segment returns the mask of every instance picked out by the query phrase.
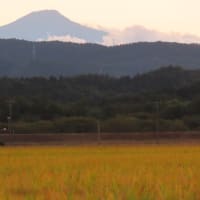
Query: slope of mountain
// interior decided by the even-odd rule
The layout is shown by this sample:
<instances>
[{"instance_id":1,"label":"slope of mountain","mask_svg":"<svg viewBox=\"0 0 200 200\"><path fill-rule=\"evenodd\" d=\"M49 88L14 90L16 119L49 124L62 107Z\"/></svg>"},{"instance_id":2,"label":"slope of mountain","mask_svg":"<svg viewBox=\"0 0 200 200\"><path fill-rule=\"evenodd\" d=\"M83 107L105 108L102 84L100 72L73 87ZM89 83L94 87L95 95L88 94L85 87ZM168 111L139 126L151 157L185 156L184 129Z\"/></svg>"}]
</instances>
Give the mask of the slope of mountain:
<instances>
[{"instance_id":1,"label":"slope of mountain","mask_svg":"<svg viewBox=\"0 0 200 200\"><path fill-rule=\"evenodd\" d=\"M93 44L80 44L56 42L30 42L18 40L0 40L0 76L23 76L27 77L34 76L71 76L83 74L107 74L113 76L121 76L128 75L132 76L159 68L163 66L173 65L187 67L190 69L196 69L200 68L200 45L190 44L166 43L161 42L151 43L139 43L110 47Z\"/></svg>"},{"instance_id":2,"label":"slope of mountain","mask_svg":"<svg viewBox=\"0 0 200 200\"><path fill-rule=\"evenodd\" d=\"M52 36L67 36L84 40L88 42L94 43L101 42L103 37L106 33L102 31L83 26L77 23L71 21L62 15L58 11L52 10L46 10L44 11L34 12L23 17L10 24L0 27L0 38L14 38L35 41L40 39L45 40Z\"/></svg>"}]
</instances>

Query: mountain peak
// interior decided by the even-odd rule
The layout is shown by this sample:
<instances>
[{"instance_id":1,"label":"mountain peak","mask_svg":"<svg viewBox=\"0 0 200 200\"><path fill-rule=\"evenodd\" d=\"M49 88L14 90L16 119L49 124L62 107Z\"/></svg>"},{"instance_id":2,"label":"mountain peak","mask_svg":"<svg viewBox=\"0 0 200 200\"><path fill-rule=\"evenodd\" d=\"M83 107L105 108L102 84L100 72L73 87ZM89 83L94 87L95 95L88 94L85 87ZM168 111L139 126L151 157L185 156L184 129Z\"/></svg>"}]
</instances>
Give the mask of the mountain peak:
<instances>
[{"instance_id":1,"label":"mountain peak","mask_svg":"<svg viewBox=\"0 0 200 200\"><path fill-rule=\"evenodd\" d=\"M60 12L56 10L50 9L46 9L44 10L40 10L31 12L30 14L38 14L42 13L53 14L60 14Z\"/></svg>"},{"instance_id":2,"label":"mountain peak","mask_svg":"<svg viewBox=\"0 0 200 200\"><path fill-rule=\"evenodd\" d=\"M59 37L75 38L80 39L86 42L93 43L97 43L101 42L103 37L106 33L102 31L87 27L72 21L67 18L56 10L42 10L40 11L35 11L28 14L7 25L0 27L0 38L11 38L22 39L32 41L43 40L47 40L52 37L58 38Z\"/></svg>"},{"instance_id":3,"label":"mountain peak","mask_svg":"<svg viewBox=\"0 0 200 200\"><path fill-rule=\"evenodd\" d=\"M34 11L23 17L34 16L44 16L42 17L47 16L63 16L64 17L59 11L55 10L47 10L49 9L45 10Z\"/></svg>"}]
</instances>

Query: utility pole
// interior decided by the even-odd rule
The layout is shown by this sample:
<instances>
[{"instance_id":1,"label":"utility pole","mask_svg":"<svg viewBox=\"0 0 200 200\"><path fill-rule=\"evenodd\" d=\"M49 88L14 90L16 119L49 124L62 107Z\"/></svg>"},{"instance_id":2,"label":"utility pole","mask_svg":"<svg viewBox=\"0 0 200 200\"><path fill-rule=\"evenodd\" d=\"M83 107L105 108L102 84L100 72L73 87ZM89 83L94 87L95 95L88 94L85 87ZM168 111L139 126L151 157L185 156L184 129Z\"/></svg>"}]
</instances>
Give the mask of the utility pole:
<instances>
[{"instance_id":1,"label":"utility pole","mask_svg":"<svg viewBox=\"0 0 200 200\"><path fill-rule=\"evenodd\" d=\"M35 61L36 59L36 47L34 43L33 42L32 49L32 61Z\"/></svg>"},{"instance_id":2,"label":"utility pole","mask_svg":"<svg viewBox=\"0 0 200 200\"><path fill-rule=\"evenodd\" d=\"M155 128L155 139L157 144L158 142L158 137L160 126L159 128L160 124L159 121L160 121L159 117L160 109L160 101L156 101L155 103L156 107L156 113Z\"/></svg>"},{"instance_id":3,"label":"utility pole","mask_svg":"<svg viewBox=\"0 0 200 200\"><path fill-rule=\"evenodd\" d=\"M11 135L12 131L12 106L13 102L12 101L8 101L8 110L9 108L8 112L9 110L8 114L9 113L7 118L8 122L8 130Z\"/></svg>"},{"instance_id":4,"label":"utility pole","mask_svg":"<svg viewBox=\"0 0 200 200\"><path fill-rule=\"evenodd\" d=\"M101 125L99 120L97 120L97 132L98 136L97 134L98 143L101 144Z\"/></svg>"}]
</instances>

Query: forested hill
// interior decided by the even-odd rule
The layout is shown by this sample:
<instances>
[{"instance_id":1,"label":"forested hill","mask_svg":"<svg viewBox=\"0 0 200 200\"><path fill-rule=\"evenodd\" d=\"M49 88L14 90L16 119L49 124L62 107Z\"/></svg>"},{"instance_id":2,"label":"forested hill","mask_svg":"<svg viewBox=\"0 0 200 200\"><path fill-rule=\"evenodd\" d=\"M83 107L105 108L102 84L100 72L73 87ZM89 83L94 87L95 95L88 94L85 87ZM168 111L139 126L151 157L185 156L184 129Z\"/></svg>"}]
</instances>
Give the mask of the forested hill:
<instances>
[{"instance_id":1,"label":"forested hill","mask_svg":"<svg viewBox=\"0 0 200 200\"><path fill-rule=\"evenodd\" d=\"M11 39L9 40L0 40L0 76L34 77L35 76L72 76L84 74L106 74L112 76L132 76L156 69L162 66L175 65L187 66L189 69L200 68L200 45L192 44L164 43L165 42L145 43L138 43L111 47L107 47L94 44L80 44L56 42L38 42L34 43L20 40Z\"/></svg>"},{"instance_id":2,"label":"forested hill","mask_svg":"<svg viewBox=\"0 0 200 200\"><path fill-rule=\"evenodd\" d=\"M0 97L2 98L13 97L11 98L20 97L37 97L42 99L46 99L55 100L60 102L65 101L78 101L81 99L92 99L106 97L104 98L108 98L118 96L147 93L153 92L154 93L159 92L166 93L166 91L173 91L179 89L185 88L189 88L196 83L200 82L200 70L187 70L177 67L170 66L168 67L160 68L156 70L133 77L126 76L118 78L113 77L105 75L82 75L74 77L54 77L44 78L40 77L26 78L0 78L0 89L1 93Z\"/></svg>"},{"instance_id":3,"label":"forested hill","mask_svg":"<svg viewBox=\"0 0 200 200\"><path fill-rule=\"evenodd\" d=\"M162 68L134 77L123 77L119 78L102 75L83 75L75 77L52 77L46 78L42 77L28 78L0 78L0 127L6 127L7 118L11 108L12 110L12 116L13 126L16 132L22 133L39 132L86 132L94 132L96 129L96 119L101 120L103 131L107 132L130 131L151 131L155 130L155 119L160 119L160 129L165 131L168 130L199 130L200 124L199 108L200 102L199 94L200 88L200 70L185 70L179 67L171 67ZM158 112L156 105L160 107Z\"/></svg>"}]
</instances>

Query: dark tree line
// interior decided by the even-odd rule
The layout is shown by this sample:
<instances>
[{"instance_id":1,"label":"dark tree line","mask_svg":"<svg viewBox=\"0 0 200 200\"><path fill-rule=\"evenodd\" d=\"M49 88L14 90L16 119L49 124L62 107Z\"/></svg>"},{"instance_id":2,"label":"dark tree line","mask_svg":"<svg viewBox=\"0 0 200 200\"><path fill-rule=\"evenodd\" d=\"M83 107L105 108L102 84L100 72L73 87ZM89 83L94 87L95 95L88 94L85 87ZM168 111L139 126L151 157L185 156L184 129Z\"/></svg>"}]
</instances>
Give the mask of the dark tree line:
<instances>
[{"instance_id":1,"label":"dark tree line","mask_svg":"<svg viewBox=\"0 0 200 200\"><path fill-rule=\"evenodd\" d=\"M96 124L97 120L101 120L102 130L111 132L132 131L150 131L155 130L156 126L155 120L159 120L159 129L163 131L172 130L198 130L200 127L200 71L194 71L184 70L179 67L174 67L170 67L162 68L133 78L129 77L114 78L106 75L87 75L70 78L62 77L55 77L45 78L41 77L31 78L7 78L5 77L0 79L0 115L1 127L7 126L10 104L12 104L12 124L17 132L93 132L96 130Z\"/></svg>"}]
</instances>

